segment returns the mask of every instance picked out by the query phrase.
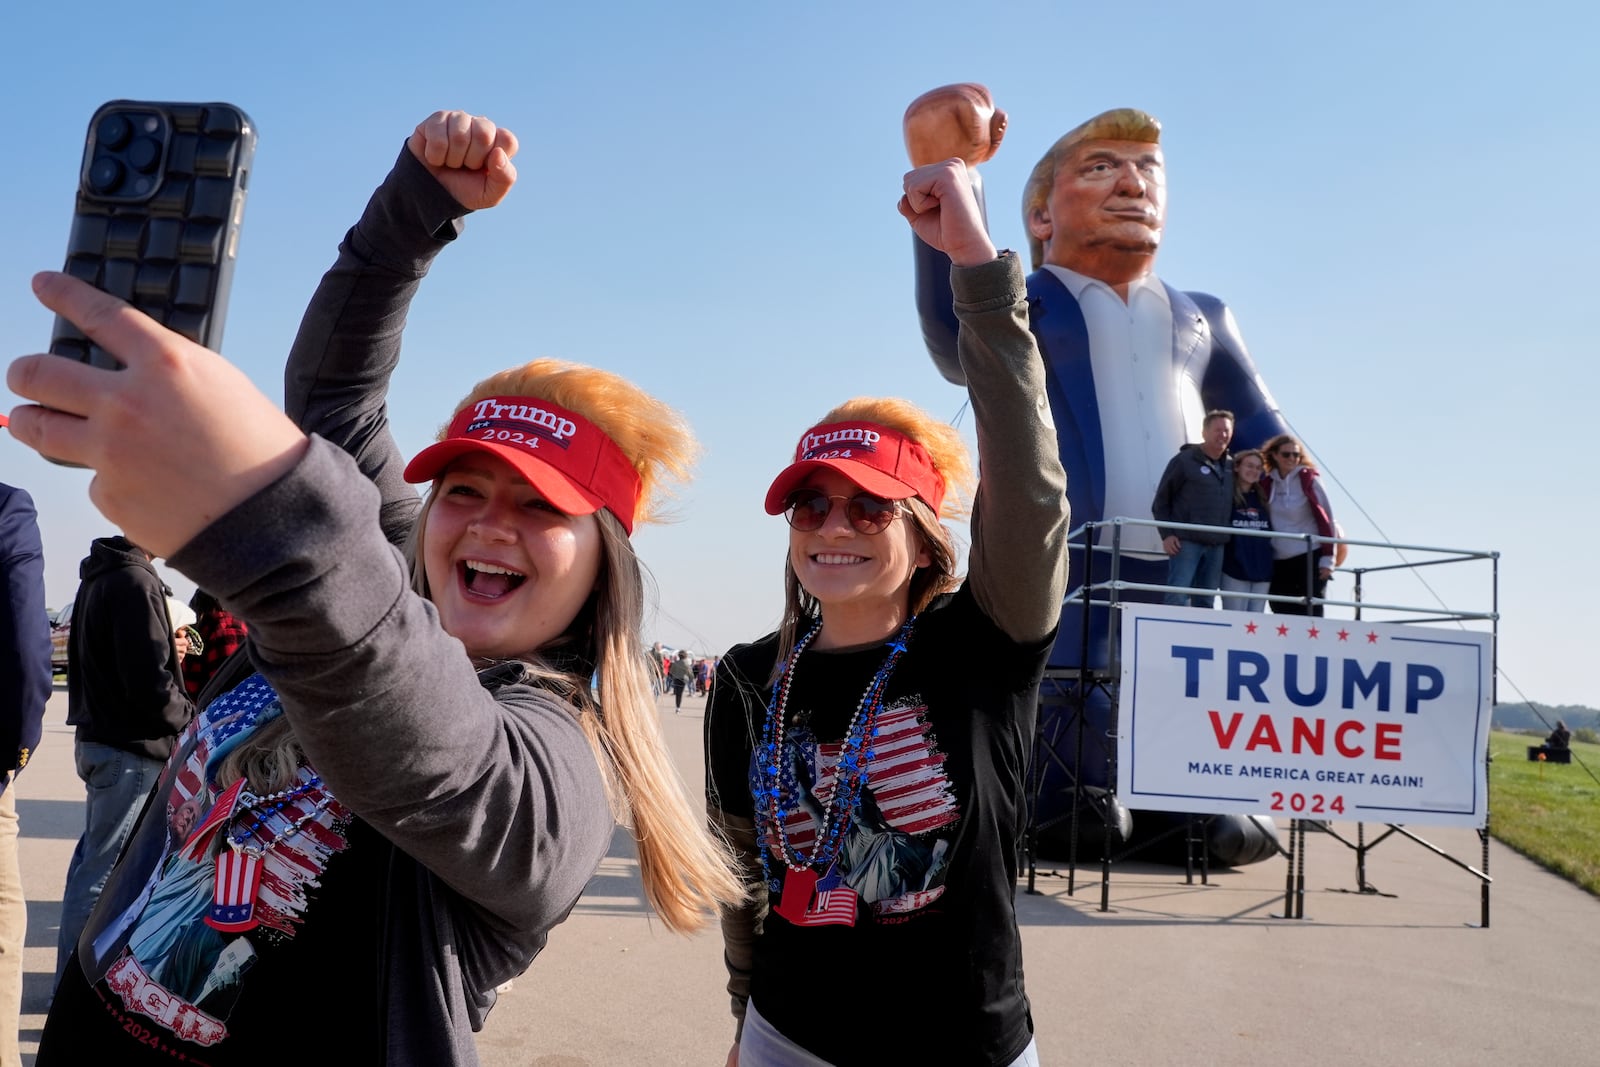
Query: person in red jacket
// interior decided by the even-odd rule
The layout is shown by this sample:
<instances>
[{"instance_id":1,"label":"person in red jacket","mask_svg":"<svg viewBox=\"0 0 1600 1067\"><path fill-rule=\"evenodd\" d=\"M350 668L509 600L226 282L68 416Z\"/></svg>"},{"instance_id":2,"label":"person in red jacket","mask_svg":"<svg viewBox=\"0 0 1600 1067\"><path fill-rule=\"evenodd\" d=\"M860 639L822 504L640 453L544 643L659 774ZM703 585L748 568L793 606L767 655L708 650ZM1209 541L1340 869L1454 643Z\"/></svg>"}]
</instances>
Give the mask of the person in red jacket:
<instances>
[{"instance_id":1,"label":"person in red jacket","mask_svg":"<svg viewBox=\"0 0 1600 1067\"><path fill-rule=\"evenodd\" d=\"M188 604L196 613L195 627L204 643L199 655L186 655L181 662L185 687L191 699L197 699L207 683L225 661L243 644L249 630L244 622L221 607L213 595L197 589Z\"/></svg>"}]
</instances>

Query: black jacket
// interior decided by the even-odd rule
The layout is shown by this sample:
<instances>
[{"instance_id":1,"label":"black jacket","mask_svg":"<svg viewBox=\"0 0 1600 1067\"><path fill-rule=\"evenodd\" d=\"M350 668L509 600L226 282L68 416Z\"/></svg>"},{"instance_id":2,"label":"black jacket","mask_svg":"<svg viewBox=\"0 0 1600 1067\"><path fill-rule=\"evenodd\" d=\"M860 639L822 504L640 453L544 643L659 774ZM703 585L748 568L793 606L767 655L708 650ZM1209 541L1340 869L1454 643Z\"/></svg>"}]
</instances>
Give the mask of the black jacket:
<instances>
[{"instance_id":1,"label":"black jacket","mask_svg":"<svg viewBox=\"0 0 1600 1067\"><path fill-rule=\"evenodd\" d=\"M1169 463L1157 487L1152 504L1152 516L1159 522L1175 522L1230 527L1234 481L1231 456L1225 453L1220 460L1212 460L1197 443L1184 445ZM1227 530L1212 532L1186 530L1180 531L1163 527L1159 530L1163 537L1177 535L1180 540L1206 544L1224 544L1231 536Z\"/></svg>"},{"instance_id":2,"label":"black jacket","mask_svg":"<svg viewBox=\"0 0 1600 1067\"><path fill-rule=\"evenodd\" d=\"M77 727L77 737L163 760L170 755L175 739L192 717L193 709L183 684L166 603L166 587L145 554L124 537L97 538L80 566L80 585L73 605L68 674L68 724Z\"/></svg>"}]
</instances>

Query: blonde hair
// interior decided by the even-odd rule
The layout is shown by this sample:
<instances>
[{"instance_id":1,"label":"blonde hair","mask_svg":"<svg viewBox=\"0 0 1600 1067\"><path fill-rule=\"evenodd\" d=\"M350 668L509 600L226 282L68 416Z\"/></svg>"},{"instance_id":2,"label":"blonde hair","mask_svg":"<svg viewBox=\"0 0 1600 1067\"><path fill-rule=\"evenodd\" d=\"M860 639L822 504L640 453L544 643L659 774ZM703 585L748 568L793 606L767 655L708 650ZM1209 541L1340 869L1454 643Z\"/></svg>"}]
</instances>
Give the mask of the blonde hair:
<instances>
[{"instance_id":1,"label":"blonde hair","mask_svg":"<svg viewBox=\"0 0 1600 1067\"><path fill-rule=\"evenodd\" d=\"M1090 140L1114 140L1159 143L1161 128L1159 121L1144 111L1130 108L1120 108L1107 111L1093 117L1071 130L1056 141L1033 168L1025 184L1023 199L1023 219L1028 238L1032 268L1038 269L1044 262L1043 240L1032 235L1031 221L1036 211L1045 210L1062 159L1077 145Z\"/></svg>"},{"instance_id":2,"label":"blonde hair","mask_svg":"<svg viewBox=\"0 0 1600 1067\"><path fill-rule=\"evenodd\" d=\"M665 498L670 496L666 481L686 481L700 450L685 419L674 409L618 375L587 366L554 359L540 359L496 373L478 383L453 409L457 412L479 400L494 396L525 396L549 401L582 414L610 438L630 461L641 482L635 524L663 521ZM448 438L449 420L436 433L436 441Z\"/></svg>"},{"instance_id":3,"label":"blonde hair","mask_svg":"<svg viewBox=\"0 0 1600 1067\"><path fill-rule=\"evenodd\" d=\"M935 468L945 478L946 492L939 517L961 518L967 514L977 481L969 452L958 431L948 423L937 419L910 401L894 397L857 397L846 401L831 410L813 425L851 421L868 421L887 427L907 436L926 449Z\"/></svg>"},{"instance_id":4,"label":"blonde hair","mask_svg":"<svg viewBox=\"0 0 1600 1067\"><path fill-rule=\"evenodd\" d=\"M562 636L517 658L528 665L535 680L570 703L599 763L616 816L635 838L646 899L670 930L688 934L705 926L722 905L738 904L746 897L729 844L710 833L702 816L692 806L660 733L647 658L641 636L645 598L642 566L620 521L605 508L595 513L600 535L602 565L592 594ZM477 384L454 410L489 396L516 395L548 400L584 415L615 442L639 473L642 488L635 522L661 521L665 479L685 479L698 449L683 416L619 376L581 365L543 358L499 373ZM431 492L418 514L404 548L414 592L431 597L422 563L425 522L435 498ZM291 779L298 762L298 742L290 730L272 737L279 751L267 757L238 753L239 766L282 771L287 759ZM598 702L590 692L589 665L598 676Z\"/></svg>"},{"instance_id":5,"label":"blonde hair","mask_svg":"<svg viewBox=\"0 0 1600 1067\"><path fill-rule=\"evenodd\" d=\"M255 731L224 758L216 774L216 784L219 789L225 789L241 778L245 779L253 792L264 795L289 788L296 780L300 767L305 761L303 750L286 717L279 715Z\"/></svg>"},{"instance_id":6,"label":"blonde hair","mask_svg":"<svg viewBox=\"0 0 1600 1067\"><path fill-rule=\"evenodd\" d=\"M914 573L909 590L909 612L919 613L937 596L958 586L959 555L953 534L940 519L967 515L977 482L967 446L954 427L902 398L856 397L834 408L812 425L850 421L869 421L895 430L924 446L936 470L945 478L945 496L939 515L918 496L902 501L931 561ZM773 682L805 628L820 615L820 605L801 585L785 550L785 605L780 627Z\"/></svg>"}]
</instances>

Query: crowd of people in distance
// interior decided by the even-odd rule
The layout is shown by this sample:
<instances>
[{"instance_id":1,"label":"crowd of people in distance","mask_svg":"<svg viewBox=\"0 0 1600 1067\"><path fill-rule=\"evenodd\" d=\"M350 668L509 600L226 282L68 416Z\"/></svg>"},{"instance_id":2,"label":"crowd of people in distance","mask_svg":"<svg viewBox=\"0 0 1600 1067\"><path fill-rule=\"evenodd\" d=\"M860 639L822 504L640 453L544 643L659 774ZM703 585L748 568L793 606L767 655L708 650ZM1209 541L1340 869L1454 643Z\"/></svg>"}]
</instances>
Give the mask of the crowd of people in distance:
<instances>
[{"instance_id":1,"label":"crowd of people in distance","mask_svg":"<svg viewBox=\"0 0 1600 1067\"><path fill-rule=\"evenodd\" d=\"M1168 561L1166 604L1215 608L1214 590L1221 590L1223 609L1261 613L1272 596L1271 605L1273 613L1324 615L1322 600L1335 567L1343 562L1345 546L1317 467L1300 441L1290 434L1275 435L1260 448L1229 453L1235 420L1232 411L1217 409L1205 413L1201 442L1185 444L1168 464L1158 484L1150 509L1157 523L1179 523L1211 529L1159 527Z\"/></svg>"},{"instance_id":2,"label":"crowd of people in distance","mask_svg":"<svg viewBox=\"0 0 1600 1067\"><path fill-rule=\"evenodd\" d=\"M675 710L681 710L683 696L687 693L702 697L709 696L717 667L720 663L721 656L695 655L686 649L666 650L660 642L656 642L647 655L659 670L657 692L673 694Z\"/></svg>"}]
</instances>

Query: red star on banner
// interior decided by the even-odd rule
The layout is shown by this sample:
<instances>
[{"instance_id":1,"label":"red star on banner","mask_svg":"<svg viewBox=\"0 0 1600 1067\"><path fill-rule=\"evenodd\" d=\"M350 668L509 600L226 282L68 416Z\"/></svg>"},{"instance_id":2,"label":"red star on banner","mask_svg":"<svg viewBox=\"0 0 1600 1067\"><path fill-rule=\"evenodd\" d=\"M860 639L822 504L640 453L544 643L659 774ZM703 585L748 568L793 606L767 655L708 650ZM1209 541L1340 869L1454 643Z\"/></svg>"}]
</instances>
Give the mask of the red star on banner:
<instances>
[{"instance_id":1,"label":"red star on banner","mask_svg":"<svg viewBox=\"0 0 1600 1067\"><path fill-rule=\"evenodd\" d=\"M1256 623L1252 620L1246 624L1245 630L1250 634L1255 634L1258 628Z\"/></svg>"},{"instance_id":2,"label":"red star on banner","mask_svg":"<svg viewBox=\"0 0 1600 1067\"><path fill-rule=\"evenodd\" d=\"M1320 631L1314 626L1308 629L1308 636L1312 639L1318 639Z\"/></svg>"},{"instance_id":3,"label":"red star on banner","mask_svg":"<svg viewBox=\"0 0 1600 1067\"><path fill-rule=\"evenodd\" d=\"M1349 635L1347 630L1342 629L1337 632L1338 639L1342 642L1346 641Z\"/></svg>"},{"instance_id":4,"label":"red star on banner","mask_svg":"<svg viewBox=\"0 0 1600 1067\"><path fill-rule=\"evenodd\" d=\"M1370 632L1366 635L1369 643L1377 643L1378 639L1378 635L1374 632Z\"/></svg>"},{"instance_id":5,"label":"red star on banner","mask_svg":"<svg viewBox=\"0 0 1600 1067\"><path fill-rule=\"evenodd\" d=\"M1281 624L1277 628L1277 632L1279 636L1286 636L1288 632L1288 626Z\"/></svg>"}]
</instances>

